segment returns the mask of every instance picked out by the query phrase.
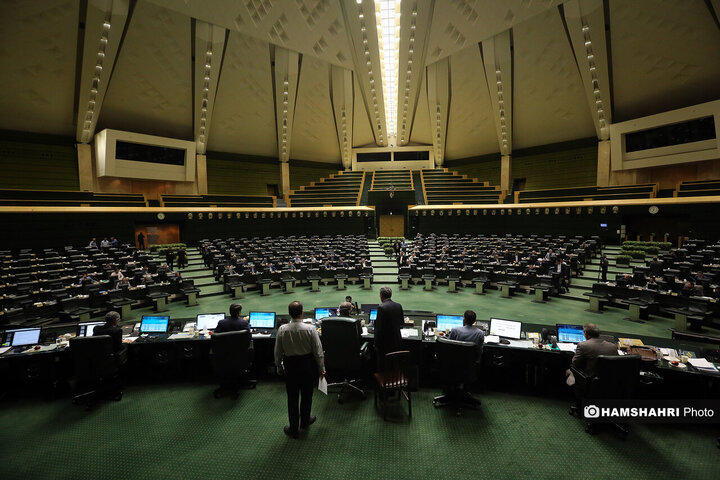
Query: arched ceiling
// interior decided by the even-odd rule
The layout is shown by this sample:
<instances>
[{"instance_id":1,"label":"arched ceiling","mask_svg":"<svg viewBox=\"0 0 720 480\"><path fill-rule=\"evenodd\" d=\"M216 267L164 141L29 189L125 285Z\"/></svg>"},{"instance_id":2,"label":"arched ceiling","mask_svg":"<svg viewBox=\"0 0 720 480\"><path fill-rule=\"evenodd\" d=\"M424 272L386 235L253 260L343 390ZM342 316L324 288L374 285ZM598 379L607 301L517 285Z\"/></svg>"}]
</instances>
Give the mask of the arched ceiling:
<instances>
[{"instance_id":1,"label":"arched ceiling","mask_svg":"<svg viewBox=\"0 0 720 480\"><path fill-rule=\"evenodd\" d=\"M341 147L345 138L356 148L387 141L382 87L370 80L381 76L373 0L230 0L45 0L38 2L7 0L0 3L0 128L77 137L78 142L88 142L99 129L112 128L197 141L199 153L208 150L274 157L280 157L285 114L289 158L339 164L348 160ZM399 44L398 138L404 130L404 144L432 145L447 159L465 158L574 139L607 135L607 123L622 121L720 98L720 0L401 0Z\"/></svg>"}]
</instances>

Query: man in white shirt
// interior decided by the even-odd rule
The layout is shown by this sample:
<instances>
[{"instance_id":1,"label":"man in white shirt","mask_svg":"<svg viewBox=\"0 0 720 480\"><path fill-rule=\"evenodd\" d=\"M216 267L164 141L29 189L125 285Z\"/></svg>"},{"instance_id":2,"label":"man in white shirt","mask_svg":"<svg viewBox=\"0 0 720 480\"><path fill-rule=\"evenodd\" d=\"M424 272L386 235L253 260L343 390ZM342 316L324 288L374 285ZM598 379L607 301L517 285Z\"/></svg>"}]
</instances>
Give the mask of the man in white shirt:
<instances>
[{"instance_id":1,"label":"man in white shirt","mask_svg":"<svg viewBox=\"0 0 720 480\"><path fill-rule=\"evenodd\" d=\"M298 436L299 428L307 429L316 420L316 416L311 416L312 398L313 391L318 382L318 376L325 377L324 356L321 342L316 329L312 324L306 324L302 322L303 306L298 300L289 304L288 310L292 320L278 329L274 354L278 374L285 375L288 406L289 425L284 427L285 434L293 438Z\"/></svg>"}]
</instances>

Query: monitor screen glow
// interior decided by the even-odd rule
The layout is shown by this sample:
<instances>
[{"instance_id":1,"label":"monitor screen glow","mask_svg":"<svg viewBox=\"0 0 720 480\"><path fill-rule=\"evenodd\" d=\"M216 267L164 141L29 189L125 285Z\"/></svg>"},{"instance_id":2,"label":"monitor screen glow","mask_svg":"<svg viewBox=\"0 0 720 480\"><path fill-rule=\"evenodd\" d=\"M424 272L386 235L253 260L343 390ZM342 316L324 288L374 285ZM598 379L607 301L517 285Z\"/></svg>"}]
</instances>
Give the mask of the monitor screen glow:
<instances>
[{"instance_id":1,"label":"monitor screen glow","mask_svg":"<svg viewBox=\"0 0 720 480\"><path fill-rule=\"evenodd\" d=\"M276 312L250 312L249 319L250 326L253 328L270 329L275 328L275 322Z\"/></svg>"},{"instance_id":2,"label":"monitor screen glow","mask_svg":"<svg viewBox=\"0 0 720 480\"><path fill-rule=\"evenodd\" d=\"M97 326L101 326L105 324L105 322L83 322L78 324L78 336L89 336L87 337L93 336L95 327Z\"/></svg>"},{"instance_id":3,"label":"monitor screen glow","mask_svg":"<svg viewBox=\"0 0 720 480\"><path fill-rule=\"evenodd\" d=\"M319 320L319 319L333 316L337 316L337 308L333 307L321 307L319 308L315 308L315 320Z\"/></svg>"},{"instance_id":4,"label":"monitor screen glow","mask_svg":"<svg viewBox=\"0 0 720 480\"><path fill-rule=\"evenodd\" d=\"M222 313L213 313L211 314L198 314L196 318L196 328L199 330L212 330L216 328L219 321L224 319L225 315Z\"/></svg>"},{"instance_id":5,"label":"monitor screen glow","mask_svg":"<svg viewBox=\"0 0 720 480\"><path fill-rule=\"evenodd\" d=\"M15 347L20 346L35 345L39 343L41 328L27 328L23 329L6 330L5 334L5 341L4 346L8 346Z\"/></svg>"},{"instance_id":6,"label":"monitor screen glow","mask_svg":"<svg viewBox=\"0 0 720 480\"><path fill-rule=\"evenodd\" d=\"M455 327L459 327L463 325L463 316L457 315L444 315L438 314L436 318L436 328L440 331L450 330Z\"/></svg>"},{"instance_id":7,"label":"monitor screen glow","mask_svg":"<svg viewBox=\"0 0 720 480\"><path fill-rule=\"evenodd\" d=\"M378 309L376 308L372 309L371 309L369 313L369 320L373 322L376 320L377 316Z\"/></svg>"},{"instance_id":8,"label":"monitor screen glow","mask_svg":"<svg viewBox=\"0 0 720 480\"><path fill-rule=\"evenodd\" d=\"M556 324L558 336L558 342L574 343L578 343L586 340L585 339L583 328L581 325Z\"/></svg>"},{"instance_id":9,"label":"monitor screen glow","mask_svg":"<svg viewBox=\"0 0 720 480\"><path fill-rule=\"evenodd\" d=\"M505 338L512 339L520 339L521 333L522 322L515 321L496 318L491 318L490 325L490 335L494 335Z\"/></svg>"},{"instance_id":10,"label":"monitor screen glow","mask_svg":"<svg viewBox=\"0 0 720 480\"><path fill-rule=\"evenodd\" d=\"M166 333L168 329L169 320L169 316L143 316L141 322L140 329L140 333Z\"/></svg>"}]
</instances>

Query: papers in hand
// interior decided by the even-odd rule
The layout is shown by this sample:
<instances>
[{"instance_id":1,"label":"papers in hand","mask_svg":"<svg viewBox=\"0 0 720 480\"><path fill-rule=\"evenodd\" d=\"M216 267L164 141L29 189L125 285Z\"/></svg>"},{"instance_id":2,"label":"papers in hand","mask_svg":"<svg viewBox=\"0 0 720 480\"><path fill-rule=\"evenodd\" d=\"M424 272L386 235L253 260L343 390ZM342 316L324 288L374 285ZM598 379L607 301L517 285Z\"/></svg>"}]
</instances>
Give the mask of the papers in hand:
<instances>
[{"instance_id":1,"label":"papers in hand","mask_svg":"<svg viewBox=\"0 0 720 480\"><path fill-rule=\"evenodd\" d=\"M318 390L324 394L327 395L328 391L328 385L327 381L324 377L320 377L319 380L318 386Z\"/></svg>"}]
</instances>

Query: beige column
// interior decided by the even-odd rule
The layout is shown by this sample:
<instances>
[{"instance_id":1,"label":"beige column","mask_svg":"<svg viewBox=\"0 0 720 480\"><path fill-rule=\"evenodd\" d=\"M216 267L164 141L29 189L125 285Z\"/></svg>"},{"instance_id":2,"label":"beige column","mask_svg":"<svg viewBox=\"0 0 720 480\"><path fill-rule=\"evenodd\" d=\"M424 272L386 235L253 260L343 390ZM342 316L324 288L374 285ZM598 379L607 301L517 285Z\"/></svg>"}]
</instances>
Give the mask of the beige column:
<instances>
[{"instance_id":1,"label":"beige column","mask_svg":"<svg viewBox=\"0 0 720 480\"><path fill-rule=\"evenodd\" d=\"M197 193L201 195L205 195L208 193L207 180L207 170L206 155L202 154L203 155L196 155L196 185Z\"/></svg>"},{"instance_id":2,"label":"beige column","mask_svg":"<svg viewBox=\"0 0 720 480\"><path fill-rule=\"evenodd\" d=\"M610 185L611 166L610 159L611 152L610 149L610 140L600 140L598 144L597 173L597 186L606 187Z\"/></svg>"},{"instance_id":3,"label":"beige column","mask_svg":"<svg viewBox=\"0 0 720 480\"><path fill-rule=\"evenodd\" d=\"M92 159L92 147L90 144L80 143L77 146L78 165L79 187L80 191L94 191L94 179Z\"/></svg>"},{"instance_id":4,"label":"beige column","mask_svg":"<svg viewBox=\"0 0 720 480\"><path fill-rule=\"evenodd\" d=\"M501 158L501 189L509 192L512 186L512 160L511 155L503 155Z\"/></svg>"},{"instance_id":5,"label":"beige column","mask_svg":"<svg viewBox=\"0 0 720 480\"><path fill-rule=\"evenodd\" d=\"M288 162L281 162L280 165L281 183L280 190L281 188L280 194L284 196L289 195L290 191L289 165Z\"/></svg>"}]
</instances>

